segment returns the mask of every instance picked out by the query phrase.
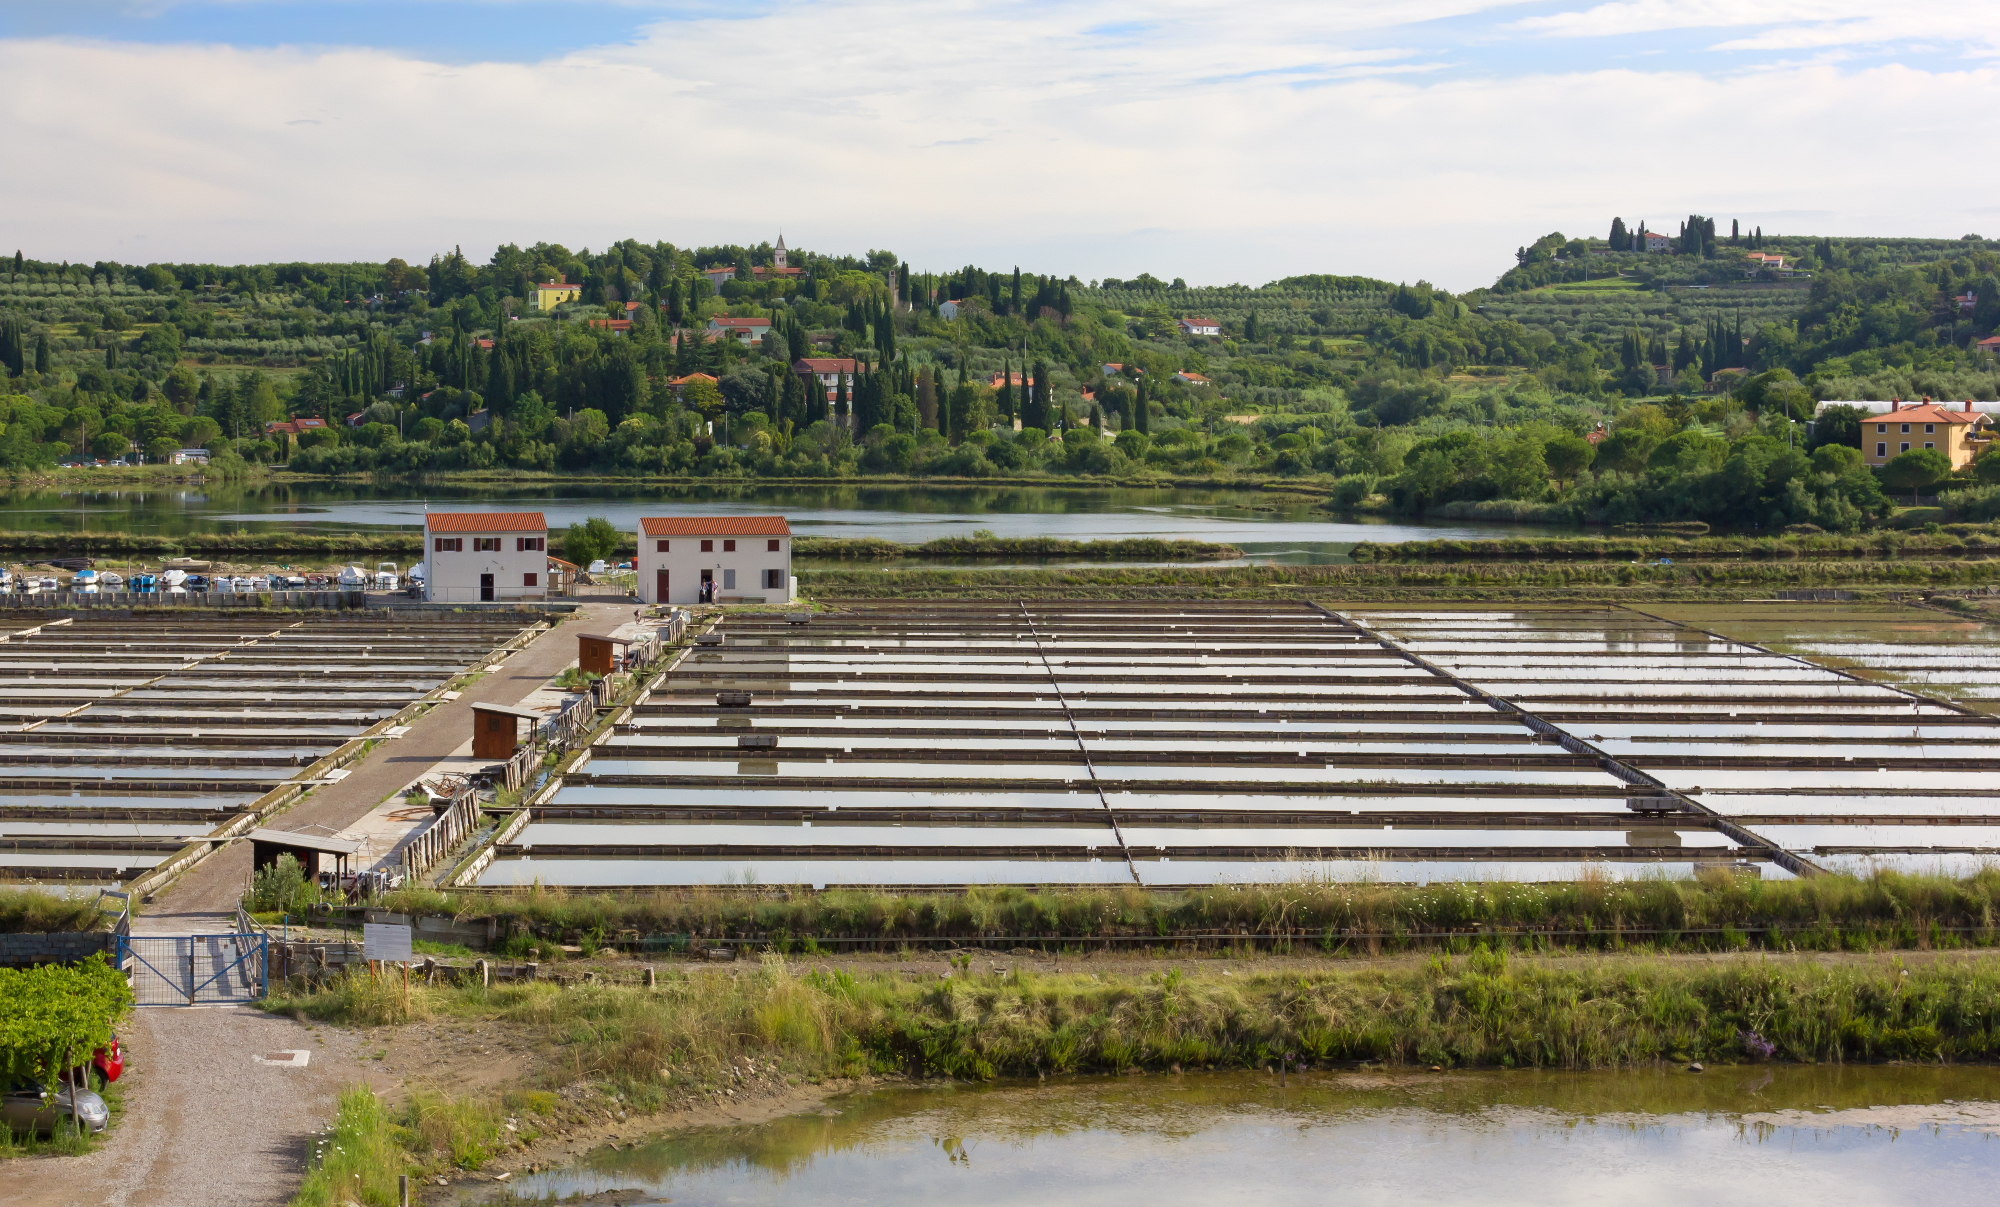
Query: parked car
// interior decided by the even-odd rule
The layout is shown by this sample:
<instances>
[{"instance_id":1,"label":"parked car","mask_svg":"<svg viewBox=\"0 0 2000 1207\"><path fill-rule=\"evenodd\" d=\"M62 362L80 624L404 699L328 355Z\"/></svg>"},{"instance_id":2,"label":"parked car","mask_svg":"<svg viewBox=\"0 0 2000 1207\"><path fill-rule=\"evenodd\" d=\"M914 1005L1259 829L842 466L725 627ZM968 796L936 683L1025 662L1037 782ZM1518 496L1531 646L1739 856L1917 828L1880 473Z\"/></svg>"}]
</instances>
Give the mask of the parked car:
<instances>
[{"instance_id":1,"label":"parked car","mask_svg":"<svg viewBox=\"0 0 2000 1207\"><path fill-rule=\"evenodd\" d=\"M207 576L200 574L189 574L184 580L182 584L187 591L203 593L209 591L209 582Z\"/></svg>"},{"instance_id":2,"label":"parked car","mask_svg":"<svg viewBox=\"0 0 2000 1207\"><path fill-rule=\"evenodd\" d=\"M602 559L592 560L587 569L587 572L593 574L601 574L607 572L607 562Z\"/></svg>"},{"instance_id":3,"label":"parked car","mask_svg":"<svg viewBox=\"0 0 2000 1207\"><path fill-rule=\"evenodd\" d=\"M45 1097L39 1087L27 1085L9 1089L0 1100L0 1123L17 1132L51 1133L72 1116L72 1093L75 1093L75 1112L86 1130L92 1133L105 1131L109 1121L109 1111L102 1098L94 1092L62 1086L56 1087L55 1092Z\"/></svg>"}]
</instances>

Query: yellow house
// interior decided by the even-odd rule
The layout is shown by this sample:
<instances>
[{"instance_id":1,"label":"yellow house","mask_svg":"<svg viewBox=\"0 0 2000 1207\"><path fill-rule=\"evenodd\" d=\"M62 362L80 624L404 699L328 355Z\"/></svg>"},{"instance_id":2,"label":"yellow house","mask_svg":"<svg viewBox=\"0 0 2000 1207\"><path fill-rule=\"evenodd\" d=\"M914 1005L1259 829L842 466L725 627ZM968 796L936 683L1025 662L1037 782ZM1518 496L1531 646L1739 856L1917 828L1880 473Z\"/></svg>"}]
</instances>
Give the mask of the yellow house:
<instances>
[{"instance_id":1,"label":"yellow house","mask_svg":"<svg viewBox=\"0 0 2000 1207\"><path fill-rule=\"evenodd\" d=\"M1912 449L1929 448L1945 453L1954 471L1972 462L1991 442L1990 415L1972 411L1968 401L1964 411L1955 411L1928 401L1922 404L1892 403L1892 411L1869 417L1862 422L1862 449L1866 464L1877 467Z\"/></svg>"},{"instance_id":2,"label":"yellow house","mask_svg":"<svg viewBox=\"0 0 2000 1207\"><path fill-rule=\"evenodd\" d=\"M538 309L546 311L566 302L572 302L580 299L582 284L568 283L563 277L558 278L535 286L535 303Z\"/></svg>"}]
</instances>

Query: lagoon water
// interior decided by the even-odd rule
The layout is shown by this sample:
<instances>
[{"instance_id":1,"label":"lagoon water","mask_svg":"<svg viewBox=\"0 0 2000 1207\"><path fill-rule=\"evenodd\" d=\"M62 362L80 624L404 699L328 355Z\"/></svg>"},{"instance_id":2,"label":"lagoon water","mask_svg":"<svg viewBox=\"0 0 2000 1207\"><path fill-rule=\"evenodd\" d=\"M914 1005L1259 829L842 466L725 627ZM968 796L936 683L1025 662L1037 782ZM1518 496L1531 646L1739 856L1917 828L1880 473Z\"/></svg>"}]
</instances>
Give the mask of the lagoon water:
<instances>
[{"instance_id":1,"label":"lagoon water","mask_svg":"<svg viewBox=\"0 0 2000 1207\"><path fill-rule=\"evenodd\" d=\"M1316 499L1250 490L983 486L789 486L767 487L618 484L444 487L425 493L400 485L217 483L169 490L17 490L0 494L0 528L47 531L114 531L167 534L222 530L266 531L283 526L315 534L421 527L425 508L460 510L542 510L557 529L596 514L629 532L641 515L783 513L801 536L877 537L908 544L987 529L1002 537L1055 537L1085 540L1142 537L1226 542L1240 545L1254 562L1341 562L1356 542L1521 536L1552 531L1519 525L1397 522L1337 515L1318 508Z\"/></svg>"},{"instance_id":2,"label":"lagoon water","mask_svg":"<svg viewBox=\"0 0 2000 1207\"><path fill-rule=\"evenodd\" d=\"M512 1195L533 1202L621 1189L644 1192L626 1202L679 1204L868 1204L886 1207L1142 1204L1157 1206L1370 1204L1635 1205L1904 1204L1985 1201L2000 1174L2000 1071L1991 1068L1743 1066L1693 1074L1674 1069L1581 1074L1506 1072L1428 1074L1414 1071L1297 1074L1282 1089L1271 1075L1246 1073L1077 1078L1030 1084L901 1088L849 1095L814 1113L751 1126L694 1130L594 1157L570 1169L516 1177Z\"/></svg>"}]
</instances>

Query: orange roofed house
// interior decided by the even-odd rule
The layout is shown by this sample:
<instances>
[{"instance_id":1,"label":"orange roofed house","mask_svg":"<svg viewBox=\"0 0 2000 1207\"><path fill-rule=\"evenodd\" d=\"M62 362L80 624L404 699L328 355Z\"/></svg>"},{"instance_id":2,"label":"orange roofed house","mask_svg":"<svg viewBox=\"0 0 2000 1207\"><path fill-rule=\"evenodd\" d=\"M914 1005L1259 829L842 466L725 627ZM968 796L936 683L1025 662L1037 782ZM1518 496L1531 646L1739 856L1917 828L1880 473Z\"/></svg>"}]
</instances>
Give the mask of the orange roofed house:
<instances>
[{"instance_id":1,"label":"orange roofed house","mask_svg":"<svg viewBox=\"0 0 2000 1207\"><path fill-rule=\"evenodd\" d=\"M1971 402L1964 403L1965 410L1953 410L1937 403L1907 404L1895 401L1890 411L1862 421L1862 449L1866 464L1877 467L1912 449L1932 448L1945 453L1954 471L1972 462L1990 443L1991 416L1973 411Z\"/></svg>"},{"instance_id":2,"label":"orange roofed house","mask_svg":"<svg viewBox=\"0 0 2000 1207\"><path fill-rule=\"evenodd\" d=\"M548 558L546 548L547 526L543 512L427 512L425 516L426 601L455 603L494 602L547 598Z\"/></svg>"},{"instance_id":3,"label":"orange roofed house","mask_svg":"<svg viewBox=\"0 0 2000 1207\"><path fill-rule=\"evenodd\" d=\"M644 517L639 522L637 536L638 590L642 599L649 604L740 603L790 603L795 598L796 582L791 571L792 535L784 516L714 516Z\"/></svg>"}]
</instances>

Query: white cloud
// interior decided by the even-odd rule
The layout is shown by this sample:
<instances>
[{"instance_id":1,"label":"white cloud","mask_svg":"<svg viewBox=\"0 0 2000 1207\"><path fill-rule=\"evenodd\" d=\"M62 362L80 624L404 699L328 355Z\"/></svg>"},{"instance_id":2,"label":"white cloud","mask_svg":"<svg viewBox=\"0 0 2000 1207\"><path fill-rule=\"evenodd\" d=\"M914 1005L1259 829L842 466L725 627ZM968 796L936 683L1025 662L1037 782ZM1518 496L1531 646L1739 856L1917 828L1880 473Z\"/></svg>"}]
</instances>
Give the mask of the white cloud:
<instances>
[{"instance_id":1,"label":"white cloud","mask_svg":"<svg viewBox=\"0 0 2000 1207\"><path fill-rule=\"evenodd\" d=\"M1032 21L970 3L799 5L752 19L663 22L637 43L531 64L441 65L370 49L321 52L0 40L1 109L15 170L0 239L51 259L418 258L459 245L482 259L497 242L549 239L593 247L626 236L688 244L768 238L781 224L794 244L828 251L890 246L924 269L974 262L1093 276L1154 273L1216 283L1316 270L1429 279L1460 289L1491 281L1515 247L1551 230L1598 231L1616 214L1662 226L1692 210L1774 226L1761 212L1829 208L1829 233L1962 234L1976 189L1909 189L1945 162L1968 164L1960 128L1937 117L1940 95L1958 112L1984 112L2000 99L2000 72L1780 67L1719 80L1685 72L1588 70L1516 78L1356 74L1434 61L1349 46L1343 32L1490 3L1278 7L1259 22L1214 8L1040 7ZM1089 32L1147 16L1163 25L1139 37Z\"/></svg>"},{"instance_id":2,"label":"white cloud","mask_svg":"<svg viewBox=\"0 0 2000 1207\"><path fill-rule=\"evenodd\" d=\"M1623 36L1680 31L1756 28L1758 32L1715 44L1710 49L1721 51L1787 50L1934 42L1944 47L1980 55L2000 43L2000 11L1938 0L1904 0L1886 5L1879 0L1622 0L1585 9L1527 17L1512 23L1510 28L1524 32L1576 38Z\"/></svg>"}]
</instances>

